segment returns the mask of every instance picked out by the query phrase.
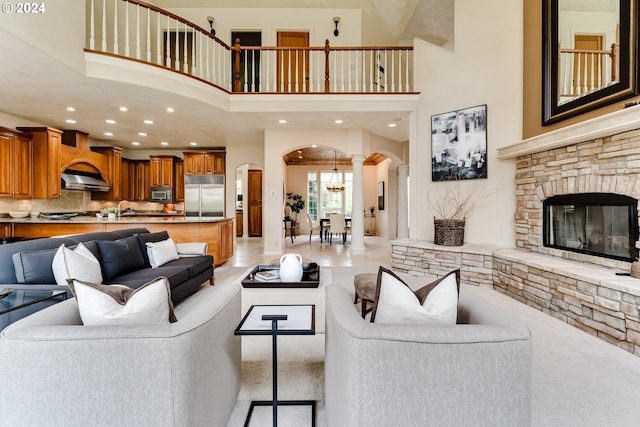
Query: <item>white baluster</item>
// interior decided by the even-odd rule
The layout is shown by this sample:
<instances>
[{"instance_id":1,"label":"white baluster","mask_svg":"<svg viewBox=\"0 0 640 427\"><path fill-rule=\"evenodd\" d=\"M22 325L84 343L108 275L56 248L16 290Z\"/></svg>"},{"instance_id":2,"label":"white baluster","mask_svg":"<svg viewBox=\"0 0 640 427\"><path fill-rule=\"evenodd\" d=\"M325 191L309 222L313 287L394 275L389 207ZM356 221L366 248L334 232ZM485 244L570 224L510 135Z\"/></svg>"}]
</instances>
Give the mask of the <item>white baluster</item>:
<instances>
[{"instance_id":1,"label":"white baluster","mask_svg":"<svg viewBox=\"0 0 640 427\"><path fill-rule=\"evenodd\" d=\"M150 31L150 10L151 9L147 8L147 21L146 25L147 29L146 34L146 54L147 62L152 62L151 52Z\"/></svg>"},{"instance_id":2,"label":"white baluster","mask_svg":"<svg viewBox=\"0 0 640 427\"><path fill-rule=\"evenodd\" d=\"M160 35L162 31L160 25L160 13L155 12L157 17L156 22L157 20L156 33L156 60L158 65L162 65L163 61L163 59L161 49L161 42Z\"/></svg>"},{"instance_id":3,"label":"white baluster","mask_svg":"<svg viewBox=\"0 0 640 427\"><path fill-rule=\"evenodd\" d=\"M410 83L409 79L409 75L410 61L409 49L407 49L406 52L405 76L405 84L406 88L405 91L408 92L412 89L409 84Z\"/></svg>"},{"instance_id":4,"label":"white baluster","mask_svg":"<svg viewBox=\"0 0 640 427\"><path fill-rule=\"evenodd\" d=\"M102 49L102 52L107 52L107 43L106 28L107 24L106 19L106 0L103 0L102 21L102 41L101 45Z\"/></svg>"},{"instance_id":5,"label":"white baluster","mask_svg":"<svg viewBox=\"0 0 640 427\"><path fill-rule=\"evenodd\" d=\"M167 21L165 37L166 41L165 42L165 64L166 68L171 66L171 62L170 41L170 28L169 15L167 15Z\"/></svg>"},{"instance_id":6,"label":"white baluster","mask_svg":"<svg viewBox=\"0 0 640 427\"><path fill-rule=\"evenodd\" d=\"M248 65L249 65L247 60L248 58L248 52L245 48L243 52L244 58L244 62L245 66L243 72L243 77L242 75L243 81L243 92L248 92L248 81L247 76L248 70Z\"/></svg>"},{"instance_id":7,"label":"white baluster","mask_svg":"<svg viewBox=\"0 0 640 427\"><path fill-rule=\"evenodd\" d=\"M130 46L129 27L129 9L128 4L125 4L125 56L129 57L130 55Z\"/></svg>"},{"instance_id":8,"label":"white baluster","mask_svg":"<svg viewBox=\"0 0 640 427\"><path fill-rule=\"evenodd\" d=\"M211 81L210 74L210 69L209 52L210 46L209 48L210 42L210 38L207 36L205 39L205 51L206 71L206 79L207 81Z\"/></svg>"},{"instance_id":9,"label":"white baluster","mask_svg":"<svg viewBox=\"0 0 640 427\"><path fill-rule=\"evenodd\" d=\"M184 30L183 51L183 71L186 73L190 72L189 71L188 51L187 48L188 48L187 41L188 36L187 31L187 25L188 24L184 23ZM193 61L193 58L191 58L191 61Z\"/></svg>"},{"instance_id":10,"label":"white baluster","mask_svg":"<svg viewBox=\"0 0 640 427\"><path fill-rule=\"evenodd\" d=\"M94 10L95 6L95 0L91 0L90 15L90 35L89 46L91 50L95 50L95 14Z\"/></svg>"},{"instance_id":11,"label":"white baluster","mask_svg":"<svg viewBox=\"0 0 640 427\"><path fill-rule=\"evenodd\" d=\"M179 47L180 40L179 35L180 37L179 28L179 22L177 19L176 21L175 37L174 50L174 57L175 61L174 65L174 69L180 71L180 66Z\"/></svg>"},{"instance_id":12,"label":"white baluster","mask_svg":"<svg viewBox=\"0 0 640 427\"><path fill-rule=\"evenodd\" d=\"M136 4L136 59L140 60L141 56L140 35L140 25L139 14L140 6Z\"/></svg>"}]
</instances>

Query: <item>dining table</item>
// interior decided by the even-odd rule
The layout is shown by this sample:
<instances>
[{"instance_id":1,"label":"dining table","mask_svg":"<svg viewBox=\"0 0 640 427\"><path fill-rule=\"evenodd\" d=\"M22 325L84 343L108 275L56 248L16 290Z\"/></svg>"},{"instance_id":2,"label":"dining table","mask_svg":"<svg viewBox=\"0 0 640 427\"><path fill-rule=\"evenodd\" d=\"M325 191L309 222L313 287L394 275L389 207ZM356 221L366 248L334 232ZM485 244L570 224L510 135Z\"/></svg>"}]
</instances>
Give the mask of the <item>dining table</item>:
<instances>
[{"instance_id":1,"label":"dining table","mask_svg":"<svg viewBox=\"0 0 640 427\"><path fill-rule=\"evenodd\" d=\"M320 223L320 241L322 244L323 240L323 236L325 240L326 238L326 234L330 228L330 218L326 217L320 219L319 223ZM345 227L349 227L351 223L351 217L345 217Z\"/></svg>"}]
</instances>

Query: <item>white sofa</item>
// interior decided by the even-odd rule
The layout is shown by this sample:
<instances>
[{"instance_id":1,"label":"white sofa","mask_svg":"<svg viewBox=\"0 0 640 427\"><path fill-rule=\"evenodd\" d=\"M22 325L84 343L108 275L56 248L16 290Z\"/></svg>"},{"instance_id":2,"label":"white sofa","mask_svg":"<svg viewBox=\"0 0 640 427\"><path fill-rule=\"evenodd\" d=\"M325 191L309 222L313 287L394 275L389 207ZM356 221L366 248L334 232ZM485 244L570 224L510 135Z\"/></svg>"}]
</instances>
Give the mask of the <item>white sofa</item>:
<instances>
[{"instance_id":1,"label":"white sofa","mask_svg":"<svg viewBox=\"0 0 640 427\"><path fill-rule=\"evenodd\" d=\"M531 336L527 327L516 319L462 288L459 301L458 325L444 326L373 324L361 318L350 292L341 285L329 285L326 292L325 395L328 427L451 426L527 426L531 424L532 346Z\"/></svg>"},{"instance_id":2,"label":"white sofa","mask_svg":"<svg viewBox=\"0 0 640 427\"><path fill-rule=\"evenodd\" d=\"M240 386L241 351L240 338L233 333L240 320L240 287L235 285L205 286L176 306L177 323L157 326L107 326L93 327L81 325L76 300L67 300L13 323L0 333L0 359L4 364L0 376L0 424L8 426L185 426L226 426L236 401Z\"/></svg>"}]
</instances>

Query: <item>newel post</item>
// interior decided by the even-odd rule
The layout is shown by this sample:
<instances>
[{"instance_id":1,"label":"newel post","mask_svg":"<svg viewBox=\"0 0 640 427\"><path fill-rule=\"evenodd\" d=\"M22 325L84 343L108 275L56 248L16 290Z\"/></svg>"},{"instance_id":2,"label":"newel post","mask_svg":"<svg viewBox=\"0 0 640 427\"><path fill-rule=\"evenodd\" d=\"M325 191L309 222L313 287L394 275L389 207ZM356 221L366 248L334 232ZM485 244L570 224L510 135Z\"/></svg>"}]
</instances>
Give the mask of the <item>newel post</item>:
<instances>
[{"instance_id":1,"label":"newel post","mask_svg":"<svg viewBox=\"0 0 640 427\"><path fill-rule=\"evenodd\" d=\"M235 55L234 79L233 90L235 92L241 92L241 84L240 75L241 71L240 64L240 52L241 48L240 43L240 39L236 38L234 47Z\"/></svg>"},{"instance_id":2,"label":"newel post","mask_svg":"<svg viewBox=\"0 0 640 427\"><path fill-rule=\"evenodd\" d=\"M324 89L325 93L329 93L330 91L330 84L329 63L329 54L330 50L329 41L327 38L325 41L325 45L324 49L325 53L325 82Z\"/></svg>"}]
</instances>

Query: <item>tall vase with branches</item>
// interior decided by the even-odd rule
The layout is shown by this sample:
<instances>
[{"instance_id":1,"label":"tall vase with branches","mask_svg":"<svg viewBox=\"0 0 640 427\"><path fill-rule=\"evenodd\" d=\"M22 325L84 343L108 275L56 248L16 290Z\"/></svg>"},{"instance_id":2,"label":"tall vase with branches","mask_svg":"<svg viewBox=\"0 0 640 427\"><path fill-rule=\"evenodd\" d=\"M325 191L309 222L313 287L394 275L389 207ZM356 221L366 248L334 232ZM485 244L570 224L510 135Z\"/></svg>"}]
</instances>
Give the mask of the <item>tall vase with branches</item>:
<instances>
[{"instance_id":1,"label":"tall vase with branches","mask_svg":"<svg viewBox=\"0 0 640 427\"><path fill-rule=\"evenodd\" d=\"M481 200L481 189L462 189L458 182L454 188L446 191L437 199L430 194L429 198L432 211L434 215L434 243L439 245L450 246L459 246L463 244L464 240L464 231L467 216L476 208Z\"/></svg>"}]
</instances>

